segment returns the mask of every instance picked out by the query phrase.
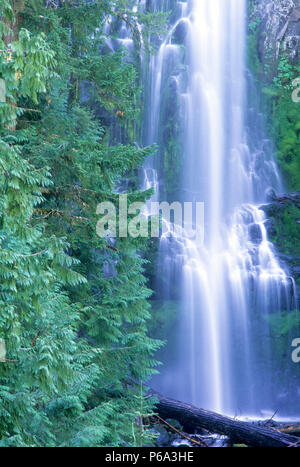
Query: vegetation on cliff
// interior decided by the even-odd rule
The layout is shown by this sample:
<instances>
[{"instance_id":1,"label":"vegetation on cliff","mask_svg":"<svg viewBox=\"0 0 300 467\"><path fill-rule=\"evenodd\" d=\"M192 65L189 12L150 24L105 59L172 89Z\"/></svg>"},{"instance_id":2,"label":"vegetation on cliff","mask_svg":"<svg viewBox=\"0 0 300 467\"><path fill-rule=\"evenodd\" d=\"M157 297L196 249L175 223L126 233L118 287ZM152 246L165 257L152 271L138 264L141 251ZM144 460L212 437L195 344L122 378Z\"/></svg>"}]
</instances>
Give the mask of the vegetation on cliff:
<instances>
[{"instance_id":1,"label":"vegetation on cliff","mask_svg":"<svg viewBox=\"0 0 300 467\"><path fill-rule=\"evenodd\" d=\"M284 25L288 26L289 16L280 11L280 2L278 2L278 16L280 20L271 17L276 14L276 5L268 9L263 9L265 3L254 0L250 2L248 36L248 62L257 86L261 91L261 107L264 117L266 132L273 142L276 161L283 179L285 192L300 192L300 100L298 96L300 69L299 57L296 52L292 55L284 36L278 35ZM289 269L291 276L295 279L298 290L300 283L299 265L300 247L300 193L284 194L277 193L270 197L269 204L263 207L268 217L267 227L270 240L274 243L283 267ZM297 387L299 375L298 371L287 356L287 351L293 339L299 335L300 324L298 310L282 310L266 318L270 325L270 346L275 357L281 364L282 371ZM280 378L280 374L273 377Z\"/></svg>"}]
</instances>

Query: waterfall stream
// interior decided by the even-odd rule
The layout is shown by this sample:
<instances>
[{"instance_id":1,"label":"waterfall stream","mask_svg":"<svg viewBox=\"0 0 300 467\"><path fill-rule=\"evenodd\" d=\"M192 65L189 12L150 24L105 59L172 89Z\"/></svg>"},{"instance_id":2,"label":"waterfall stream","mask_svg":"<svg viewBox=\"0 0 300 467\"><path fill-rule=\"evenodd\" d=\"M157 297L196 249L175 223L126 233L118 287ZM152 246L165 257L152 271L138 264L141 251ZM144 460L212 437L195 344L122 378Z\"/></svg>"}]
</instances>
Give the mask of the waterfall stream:
<instances>
[{"instance_id":1,"label":"waterfall stream","mask_svg":"<svg viewBox=\"0 0 300 467\"><path fill-rule=\"evenodd\" d=\"M296 286L286 267L277 257L275 249L268 239L266 217L261 206L267 203L269 190L282 191L281 180L273 157L272 144L264 134L262 117L256 104L254 84L246 65L246 42L247 0L143 0L138 4L141 10L170 12L170 26L166 35L157 46L157 54L142 56L144 79L144 117L142 143L158 145L157 153L146 161L142 174L142 188L146 190L153 187L155 191L152 201L202 202L205 207L204 242L190 239L183 230L163 219L167 232L159 241L156 295L163 314L171 307L176 312L162 336L168 343L160 357L164 365L151 384L164 394L223 414L260 417L278 412L280 416L293 414L297 389L274 353L274 337L271 330L272 317L284 313L288 314L296 309ZM127 24L122 23L118 38L108 40L106 46L113 51L125 46L131 58L134 47ZM290 365L290 355L287 347L286 367ZM154 214L149 205L144 215ZM110 18L106 27L110 30Z\"/></svg>"},{"instance_id":2,"label":"waterfall stream","mask_svg":"<svg viewBox=\"0 0 300 467\"><path fill-rule=\"evenodd\" d=\"M205 244L189 240L179 233L163 237L160 242L157 287L163 302L175 300L180 303L175 334L166 336L169 341L163 357L164 367L155 382L156 387L164 393L211 410L232 415L262 415L262 411L287 410L287 404L279 405L283 393L289 393L289 382L278 387L279 373L270 343L269 316L282 310L288 311L295 308L295 289L293 280L286 269L278 262L273 245L268 241L265 216L259 205L265 203L267 190L271 187L278 191L282 189L270 143L263 134L259 111L250 105L246 65L246 34L247 0L208 0L164 1L154 0L150 2L152 11L171 10L171 26L156 55L150 57L146 122L144 131L146 143L159 143L157 156L145 165L145 188L155 185L160 199L205 202ZM170 138L181 142L181 164L176 187L168 192L163 167ZM170 113L174 113L173 126L167 127Z\"/></svg>"}]
</instances>

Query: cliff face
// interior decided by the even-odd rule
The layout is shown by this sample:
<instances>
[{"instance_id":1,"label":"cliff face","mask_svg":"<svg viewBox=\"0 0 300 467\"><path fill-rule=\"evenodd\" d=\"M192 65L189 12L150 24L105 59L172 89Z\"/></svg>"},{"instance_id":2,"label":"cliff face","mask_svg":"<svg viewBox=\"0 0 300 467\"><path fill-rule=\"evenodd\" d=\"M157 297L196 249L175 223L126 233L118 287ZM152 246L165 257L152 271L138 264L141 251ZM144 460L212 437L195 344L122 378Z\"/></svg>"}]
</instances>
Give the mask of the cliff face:
<instances>
[{"instance_id":1,"label":"cliff face","mask_svg":"<svg viewBox=\"0 0 300 467\"><path fill-rule=\"evenodd\" d=\"M300 103L296 104L291 98L291 91L288 87L288 83L292 80L291 74L296 78L299 74L298 69L300 62L300 0L250 0L252 20L257 26L256 33L256 47L255 52L258 56L261 67L259 72L265 87L271 89L271 94L265 95L264 100L266 118L269 124L268 130L273 140L276 150L276 158L287 187L291 190L299 190L299 180L295 176L300 167L299 120ZM297 282L298 288L298 294L300 298L300 192L274 196L263 209L266 213L268 220L266 224L270 240L274 243L283 266L288 266L291 274ZM285 70L278 74L278 65L284 63L285 54L288 54L292 66L289 70L285 65ZM274 88L273 78L277 78L277 87Z\"/></svg>"},{"instance_id":2,"label":"cliff face","mask_svg":"<svg viewBox=\"0 0 300 467\"><path fill-rule=\"evenodd\" d=\"M260 28L259 55L262 62L266 56L270 54L270 50L274 53L274 57L278 58L281 44L284 50L288 51L291 61L295 62L299 60L300 56L299 47L300 49L300 0L253 0L253 4L255 9L255 13L261 21Z\"/></svg>"},{"instance_id":3,"label":"cliff face","mask_svg":"<svg viewBox=\"0 0 300 467\"><path fill-rule=\"evenodd\" d=\"M276 246L282 266L288 265L292 275L297 281L300 277L300 192L297 193L283 194L279 196L274 195L268 204L262 207L266 214L268 219L266 226L270 239Z\"/></svg>"}]
</instances>

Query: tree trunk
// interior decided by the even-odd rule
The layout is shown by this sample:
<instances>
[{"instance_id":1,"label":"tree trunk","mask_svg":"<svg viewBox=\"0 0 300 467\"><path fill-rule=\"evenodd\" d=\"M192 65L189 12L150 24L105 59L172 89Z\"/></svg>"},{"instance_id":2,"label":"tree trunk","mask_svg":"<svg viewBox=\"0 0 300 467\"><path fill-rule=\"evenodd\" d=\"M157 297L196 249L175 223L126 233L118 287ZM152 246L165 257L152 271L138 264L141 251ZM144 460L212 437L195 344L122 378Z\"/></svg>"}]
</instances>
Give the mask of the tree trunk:
<instances>
[{"instance_id":1,"label":"tree trunk","mask_svg":"<svg viewBox=\"0 0 300 467\"><path fill-rule=\"evenodd\" d=\"M300 439L300 425L298 424L299 425L294 425L286 426L282 428L279 429L280 432L292 435L298 436Z\"/></svg>"},{"instance_id":2,"label":"tree trunk","mask_svg":"<svg viewBox=\"0 0 300 467\"><path fill-rule=\"evenodd\" d=\"M300 438L283 433L274 429L232 419L213 412L207 411L188 404L167 398L155 392L152 393L158 400L157 406L158 414L164 419L172 418L180 422L186 432L193 433L197 430L205 429L211 432L228 436L233 443L245 444L252 447L286 447L296 445L300 446Z\"/></svg>"}]
</instances>

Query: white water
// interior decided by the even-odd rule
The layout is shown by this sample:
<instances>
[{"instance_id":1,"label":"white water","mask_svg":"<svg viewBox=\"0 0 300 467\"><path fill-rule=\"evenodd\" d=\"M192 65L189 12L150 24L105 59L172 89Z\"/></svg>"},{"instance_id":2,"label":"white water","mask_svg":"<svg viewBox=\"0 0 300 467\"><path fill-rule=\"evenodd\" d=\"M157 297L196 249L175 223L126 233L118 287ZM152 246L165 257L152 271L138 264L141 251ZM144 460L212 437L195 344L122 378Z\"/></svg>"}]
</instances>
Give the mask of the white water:
<instances>
[{"instance_id":1,"label":"white water","mask_svg":"<svg viewBox=\"0 0 300 467\"><path fill-rule=\"evenodd\" d=\"M280 265L273 246L268 240L265 214L259 207L266 202L266 191L270 186L279 192L282 188L270 145L263 133L260 114L249 98L249 82L245 61L247 6L247 0L150 0L151 11L171 11L171 26L156 55L150 57L150 64L143 63L145 74L144 84L148 89L148 97L145 102L144 144L158 143L157 156L149 158L144 167L142 185L144 189L155 188L154 200L184 201L205 202L205 245L187 239L184 230L168 225L171 236L163 235L160 241L156 296L166 305L177 303L179 310L175 327L170 322L169 331L163 336L169 341L162 358L164 364L159 377L152 383L164 394L222 413L251 417L272 416L277 409L282 417L293 407L291 381L284 380L271 343L269 316L295 308L295 284L284 266ZM166 148L171 138L180 140L182 165L177 181L180 188L170 194L166 188L166 172L162 169L166 156ZM124 45L131 55L134 45L124 23L117 40L108 40L107 45L112 51ZM175 112L179 129L169 128L168 123L170 115ZM144 215L150 215L152 211L149 204ZM144 0L139 7L144 10ZM175 40L179 33L181 40Z\"/></svg>"},{"instance_id":2,"label":"white water","mask_svg":"<svg viewBox=\"0 0 300 467\"><path fill-rule=\"evenodd\" d=\"M165 124L162 117L167 81L174 91L174 99L178 99L183 143L183 165L180 196L182 201L205 201L206 228L205 246L187 240L177 231L170 239L163 236L160 246L160 265L158 273L158 290L165 301L172 299L174 283L179 290L180 314L177 330L177 341L173 339L166 352L164 369L156 384L164 393L209 409L228 414L259 415L265 410L276 410L280 391L275 382L276 365L273 361L267 315L294 307L294 282L278 262L272 243L268 241L264 214L258 204L265 202L265 191L271 186L277 190L282 189L275 164L260 130L247 128L247 91L245 57L247 2L243 0L192 0L169 5L154 1L153 9L171 8L177 18L155 57L150 61L150 114L148 118L147 143L157 142L162 146L166 143L159 139ZM174 31L186 28L185 49L173 43ZM257 145L250 148L248 141L250 135ZM164 158L164 150L160 147L160 157ZM159 189L163 192L163 174ZM178 71L184 63L186 71ZM144 172L149 175L149 165Z\"/></svg>"}]
</instances>

